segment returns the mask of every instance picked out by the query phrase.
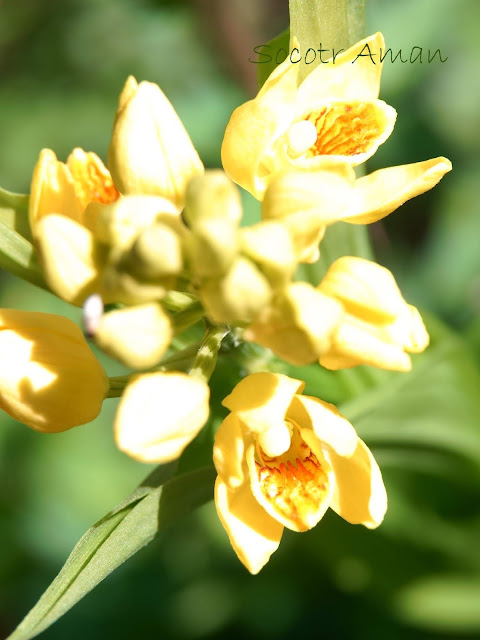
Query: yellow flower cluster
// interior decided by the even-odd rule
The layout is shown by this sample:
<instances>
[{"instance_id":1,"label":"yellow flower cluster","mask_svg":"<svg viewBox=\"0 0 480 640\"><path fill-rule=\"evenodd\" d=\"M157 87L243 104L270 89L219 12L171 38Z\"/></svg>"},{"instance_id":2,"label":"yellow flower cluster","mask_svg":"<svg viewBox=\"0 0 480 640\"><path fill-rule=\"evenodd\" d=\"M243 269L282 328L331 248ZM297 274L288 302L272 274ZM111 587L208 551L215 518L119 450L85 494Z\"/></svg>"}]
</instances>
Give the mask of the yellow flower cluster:
<instances>
[{"instance_id":1,"label":"yellow flower cluster","mask_svg":"<svg viewBox=\"0 0 480 640\"><path fill-rule=\"evenodd\" d=\"M374 55L385 44L379 33L357 44L330 63L317 67L299 84L298 66L287 60L272 73L256 98L236 109L227 127L222 148L223 171L206 171L174 109L157 85L128 78L119 100L106 168L96 154L75 149L64 164L48 149L42 150L33 174L29 210L31 232L49 289L71 304L84 307L87 329L99 347L137 373L111 383L77 327L66 319L46 314L0 310L0 347L5 365L0 371L0 407L29 426L45 432L61 431L95 418L106 395L122 395L114 426L118 447L140 461L164 463L178 458L209 418L209 380L223 336L234 328L236 338L258 343L294 365L316 363L333 370L364 364L407 372L412 366L409 354L424 351L429 338L418 311L404 300L390 271L371 261L347 255L333 262L318 286L294 280L298 264L317 261L326 226L339 221L363 225L383 218L411 198L433 187L452 166L444 157L382 170L357 179L353 167L366 161L392 133L396 111L378 99L381 65L357 56L367 44ZM241 381L223 403L231 412L221 425L215 439L214 461L218 474L215 492L216 508L240 559L253 574L259 571L279 544L284 526L300 532L315 526L329 506L348 521L376 528L386 511L386 496L381 474L369 450L336 408L317 398L301 395L303 382L267 372L250 375ZM203 318L208 328L200 345L187 347L184 360L168 351L174 336ZM243 228L240 195L232 180L261 200L262 221Z\"/></svg>"}]
</instances>

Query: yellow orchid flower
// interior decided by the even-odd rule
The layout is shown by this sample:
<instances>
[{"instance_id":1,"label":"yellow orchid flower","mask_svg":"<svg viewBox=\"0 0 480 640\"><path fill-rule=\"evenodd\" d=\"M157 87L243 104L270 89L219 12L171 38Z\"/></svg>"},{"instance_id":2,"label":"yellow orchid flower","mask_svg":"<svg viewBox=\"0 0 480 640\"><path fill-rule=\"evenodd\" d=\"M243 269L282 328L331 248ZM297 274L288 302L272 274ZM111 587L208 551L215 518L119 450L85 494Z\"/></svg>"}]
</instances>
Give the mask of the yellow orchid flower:
<instances>
[{"instance_id":1,"label":"yellow orchid flower","mask_svg":"<svg viewBox=\"0 0 480 640\"><path fill-rule=\"evenodd\" d=\"M213 458L218 475L215 487L215 504L220 519L240 560L252 574L258 573L278 547L284 527L299 532L309 530L318 523L329 507L350 523L375 528L382 522L387 506L386 494L380 470L367 446L357 435L353 427L334 406L316 398L300 395L305 383L283 375L263 372L250 375L241 381L223 403L231 412L220 426L215 438Z\"/></svg>"},{"instance_id":2,"label":"yellow orchid flower","mask_svg":"<svg viewBox=\"0 0 480 640\"><path fill-rule=\"evenodd\" d=\"M118 200L119 194L108 171L95 153L76 148L69 156L66 163L57 160L55 153L49 149L42 149L33 174L29 206L29 220L47 282L52 290L63 299L75 305L81 305L87 296L98 290L100 271L103 257L101 249L92 234L85 226L85 213L91 203L109 204Z\"/></svg>"},{"instance_id":3,"label":"yellow orchid flower","mask_svg":"<svg viewBox=\"0 0 480 640\"><path fill-rule=\"evenodd\" d=\"M333 332L329 349L320 356L320 364L330 369L348 368L361 364L367 364L390 370L409 371L412 365L408 352L415 353L421 352L428 346L429 337L419 313L416 308L406 303L402 296L393 276L389 270L373 262L357 257L342 257L333 263L317 289L324 294L333 298L343 305L345 312L342 319Z\"/></svg>"},{"instance_id":4,"label":"yellow orchid flower","mask_svg":"<svg viewBox=\"0 0 480 640\"><path fill-rule=\"evenodd\" d=\"M156 372L137 376L127 387L123 395L117 411L114 426L115 439L118 447L132 457L143 462L165 463L178 458L186 447L194 438L206 422L209 414L209 386L204 381L180 372Z\"/></svg>"},{"instance_id":5,"label":"yellow orchid flower","mask_svg":"<svg viewBox=\"0 0 480 640\"><path fill-rule=\"evenodd\" d=\"M108 154L108 165L116 186L122 194L128 195L132 194L157 195L170 199L176 206L183 207L186 187L192 177L204 173L203 165L184 127L171 104L157 85L146 81L139 83L131 75L127 80L119 99L118 107L114 122L111 142Z\"/></svg>"},{"instance_id":6,"label":"yellow orchid flower","mask_svg":"<svg viewBox=\"0 0 480 640\"><path fill-rule=\"evenodd\" d=\"M340 165L358 165L370 157L392 132L396 117L396 111L378 98L382 65L379 54L385 46L383 36L379 32L359 42L343 53L316 67L302 82L298 82L299 65L287 59L273 71L256 97L235 110L227 126L222 147L222 161L226 172L232 179L261 200L271 177L281 171L297 169L308 170L323 169ZM362 54L367 44L371 55Z\"/></svg>"},{"instance_id":7,"label":"yellow orchid flower","mask_svg":"<svg viewBox=\"0 0 480 640\"><path fill-rule=\"evenodd\" d=\"M244 331L244 339L257 343L272 350L276 354L294 365L301 366L318 361L320 355L330 350L332 336L343 316L343 308L341 303L319 291L306 282L294 282L278 292L269 305L262 309L255 319Z\"/></svg>"},{"instance_id":8,"label":"yellow orchid flower","mask_svg":"<svg viewBox=\"0 0 480 640\"><path fill-rule=\"evenodd\" d=\"M69 156L66 163L57 160L55 153L49 149L42 149L33 174L29 204L29 220L33 235L36 236L36 228L38 221L50 214L58 214L69 218L79 223L83 223L83 214L87 205L92 202L107 203L113 202L120 196L113 183L112 178L100 159L95 153L76 148Z\"/></svg>"},{"instance_id":9,"label":"yellow orchid flower","mask_svg":"<svg viewBox=\"0 0 480 640\"><path fill-rule=\"evenodd\" d=\"M421 194L434 187L452 167L450 161L442 156L426 161L381 169L356 180L354 169L345 165L334 172L322 170L309 172L301 171L292 171L281 173L272 178L266 191L262 206L262 219L281 221L287 228L291 235L297 259L302 262L315 262L319 256L318 245L324 235L327 225L340 221L355 224L367 224L375 222L389 215L408 200Z\"/></svg>"},{"instance_id":10,"label":"yellow orchid flower","mask_svg":"<svg viewBox=\"0 0 480 640\"><path fill-rule=\"evenodd\" d=\"M4 309L0 311L0 401L0 408L17 420L41 432L58 432L92 421L99 413L109 385L107 376L87 344L80 329L69 319L51 314Z\"/></svg>"}]
</instances>

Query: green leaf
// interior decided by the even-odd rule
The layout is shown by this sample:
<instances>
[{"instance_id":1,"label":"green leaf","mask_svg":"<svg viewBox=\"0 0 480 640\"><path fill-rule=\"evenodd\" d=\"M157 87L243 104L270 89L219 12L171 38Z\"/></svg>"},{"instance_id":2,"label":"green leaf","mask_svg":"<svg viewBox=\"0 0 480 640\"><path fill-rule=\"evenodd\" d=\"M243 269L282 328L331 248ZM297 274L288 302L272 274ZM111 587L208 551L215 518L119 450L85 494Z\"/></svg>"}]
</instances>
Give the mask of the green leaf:
<instances>
[{"instance_id":1,"label":"green leaf","mask_svg":"<svg viewBox=\"0 0 480 640\"><path fill-rule=\"evenodd\" d=\"M31 239L31 234L28 217L28 210L29 196L25 194L16 194L0 188L0 221L7 225L11 229L15 231L27 239Z\"/></svg>"},{"instance_id":2,"label":"green leaf","mask_svg":"<svg viewBox=\"0 0 480 640\"><path fill-rule=\"evenodd\" d=\"M87 531L77 544L58 575L34 607L7 640L30 640L48 627L65 613L115 569L151 541L169 525L212 499L215 474L213 467L203 468L173 478L175 464L159 466L133 494Z\"/></svg>"},{"instance_id":3,"label":"green leaf","mask_svg":"<svg viewBox=\"0 0 480 640\"><path fill-rule=\"evenodd\" d=\"M33 246L28 240L0 220L0 267L21 278L43 288L48 289L46 284Z\"/></svg>"},{"instance_id":4,"label":"green leaf","mask_svg":"<svg viewBox=\"0 0 480 640\"><path fill-rule=\"evenodd\" d=\"M285 59L289 52L290 29L288 28L264 45L255 48L259 56L258 60L250 61L258 65L257 70L257 78L259 87L262 87L268 77L281 62ZM266 60L267 56L270 60Z\"/></svg>"},{"instance_id":5,"label":"green leaf","mask_svg":"<svg viewBox=\"0 0 480 640\"><path fill-rule=\"evenodd\" d=\"M480 631L480 581L478 576L470 575L440 574L422 578L408 585L397 595L395 605L396 613L406 622L420 627L438 631L444 634L461 634L472 633Z\"/></svg>"},{"instance_id":6,"label":"green leaf","mask_svg":"<svg viewBox=\"0 0 480 640\"><path fill-rule=\"evenodd\" d=\"M471 358L468 348L462 340L433 317L426 316L426 322L431 338L431 344L425 353L415 357L412 371L408 373L378 372L377 384L341 406L341 411L353 424L361 436L372 446L390 449L393 460L396 449L403 450L407 447L422 451L439 451L460 457L470 464L464 468L470 473L473 465L478 475L480 471L480 398L480 372Z\"/></svg>"}]
</instances>

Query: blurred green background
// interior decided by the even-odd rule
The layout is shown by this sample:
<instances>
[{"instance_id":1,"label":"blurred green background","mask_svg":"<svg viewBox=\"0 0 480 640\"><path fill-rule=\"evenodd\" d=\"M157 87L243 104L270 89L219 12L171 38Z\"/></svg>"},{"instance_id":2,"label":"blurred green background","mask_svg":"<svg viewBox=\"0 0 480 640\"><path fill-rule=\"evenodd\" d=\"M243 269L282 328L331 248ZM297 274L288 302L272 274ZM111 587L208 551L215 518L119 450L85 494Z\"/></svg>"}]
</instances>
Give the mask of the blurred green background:
<instances>
[{"instance_id":1,"label":"blurred green background","mask_svg":"<svg viewBox=\"0 0 480 640\"><path fill-rule=\"evenodd\" d=\"M480 638L480 454L478 450L478 359L480 351L480 214L477 203L480 168L480 3L476 0L368 0L368 33L381 29L394 52L401 48L407 59L413 46L442 51L446 63L385 63L381 97L399 111L395 132L369 163L369 170L446 155L455 168L435 190L412 201L370 230L379 261L393 269L407 300L441 317L458 335L450 338L459 376L444 368L413 404L397 387L376 421L394 434L397 420L409 421L412 433L439 426L433 413L439 393L451 394L451 412L444 418L442 436L457 457L437 452L431 457L403 448L373 447L385 476L391 506L384 524L377 532L350 526L330 512L315 530L301 535L286 532L280 548L260 575L252 578L236 559L211 503L180 523L114 573L42 636L47 640L158 637L175 640L258 637L280 639L296 634L327 638ZM31 173L42 146L52 148L62 160L77 145L105 157L118 95L128 74L158 83L171 100L207 166L220 167L220 142L231 111L255 91L256 66L248 61L254 46L266 42L288 24L287 0L191 0L0 0L0 185L8 190L28 192ZM110 399L96 422L53 437L36 434L2 414L0 418L0 637L11 631L47 586L82 533L129 493L150 470L116 451L110 430L116 402ZM2 273L0 306L57 312L78 320L78 312L44 292ZM321 378L311 391L322 397ZM370 429L355 425L368 442ZM423 419L411 420L417 406ZM467 465L460 451L472 453ZM433 355L423 368L435 367Z\"/></svg>"}]
</instances>

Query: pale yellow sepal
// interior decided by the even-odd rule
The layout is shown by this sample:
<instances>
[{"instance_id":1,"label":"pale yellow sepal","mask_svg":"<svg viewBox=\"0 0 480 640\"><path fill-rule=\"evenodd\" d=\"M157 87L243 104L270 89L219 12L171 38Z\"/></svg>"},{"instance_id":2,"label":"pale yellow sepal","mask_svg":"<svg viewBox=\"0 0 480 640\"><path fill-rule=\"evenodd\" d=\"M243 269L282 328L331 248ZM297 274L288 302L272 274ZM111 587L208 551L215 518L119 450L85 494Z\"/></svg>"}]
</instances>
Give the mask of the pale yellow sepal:
<instances>
[{"instance_id":1,"label":"pale yellow sepal","mask_svg":"<svg viewBox=\"0 0 480 640\"><path fill-rule=\"evenodd\" d=\"M222 277L227 272L238 255L239 245L239 236L237 226L228 219L224 218L214 218L197 221L192 232L185 242L194 278L199 280Z\"/></svg>"},{"instance_id":2,"label":"pale yellow sepal","mask_svg":"<svg viewBox=\"0 0 480 640\"><path fill-rule=\"evenodd\" d=\"M86 342L80 329L69 319L51 314L4 309L0 313L0 408L17 420L41 432L59 432L91 421L98 415L108 388L108 378Z\"/></svg>"},{"instance_id":3,"label":"pale yellow sepal","mask_svg":"<svg viewBox=\"0 0 480 640\"><path fill-rule=\"evenodd\" d=\"M199 379L177 372L165 373L159 372L140 375L129 384L123 395L115 418L114 429L116 442L119 448L132 457L143 462L154 462L162 464L178 458L186 447L195 437L206 422L209 414L209 386Z\"/></svg>"},{"instance_id":4,"label":"pale yellow sepal","mask_svg":"<svg viewBox=\"0 0 480 640\"><path fill-rule=\"evenodd\" d=\"M47 283L53 292L63 299L75 305L81 306L86 298L93 293L99 291L100 283L100 274L104 258L104 253L91 232L79 223L64 216L52 214L41 218L36 226L36 236L41 262Z\"/></svg>"},{"instance_id":5,"label":"pale yellow sepal","mask_svg":"<svg viewBox=\"0 0 480 640\"><path fill-rule=\"evenodd\" d=\"M333 263L317 289L339 301L344 306L345 312L341 321L333 332L329 350L320 355L320 364L330 369L348 368L361 364L368 364L382 368L403 371L408 371L412 368L409 352L421 352L428 346L429 338L418 310L405 302L391 273L381 265L356 257L343 257Z\"/></svg>"},{"instance_id":6,"label":"pale yellow sepal","mask_svg":"<svg viewBox=\"0 0 480 640\"><path fill-rule=\"evenodd\" d=\"M308 169L330 168L345 164L356 165L366 161L389 136L395 123L396 111L378 99L381 68L379 53L384 47L383 36L378 33L356 44L346 52L336 56L327 63L318 65L302 82L298 82L299 66L287 59L272 73L256 97L235 110L227 126L222 147L222 160L226 173L261 201L270 180L276 173L297 168ZM375 65L365 51L378 58Z\"/></svg>"},{"instance_id":7,"label":"pale yellow sepal","mask_svg":"<svg viewBox=\"0 0 480 640\"><path fill-rule=\"evenodd\" d=\"M257 573L267 562L279 544L284 526L294 531L305 531L316 525L330 507L349 522L362 524L370 528L378 526L383 519L387 506L386 494L380 470L367 447L358 437L352 425L331 405L316 398L301 396L303 383L283 375L263 372L246 376L223 402L231 411L217 431L214 447L214 461L218 474L215 492L215 504L221 521L240 560L251 573Z\"/></svg>"},{"instance_id":8,"label":"pale yellow sepal","mask_svg":"<svg viewBox=\"0 0 480 640\"><path fill-rule=\"evenodd\" d=\"M300 366L315 362L321 354L328 352L330 348L332 337L341 320L343 313L342 305L332 298L322 294L311 285L301 282L291 284L274 298L271 304L262 311L244 333L245 339L269 348L282 358L293 364Z\"/></svg>"},{"instance_id":9,"label":"pale yellow sepal","mask_svg":"<svg viewBox=\"0 0 480 640\"><path fill-rule=\"evenodd\" d=\"M157 365L168 348L172 337L172 329L170 319L159 304L152 303L112 311L102 316L95 332L95 341L105 352L117 359L128 367L135 369L147 369Z\"/></svg>"},{"instance_id":10,"label":"pale yellow sepal","mask_svg":"<svg viewBox=\"0 0 480 640\"><path fill-rule=\"evenodd\" d=\"M157 85L149 82L136 83L135 79L130 76L121 95L113 127L112 137L108 155L108 166L116 186L122 194L143 194L158 195L171 200L176 206L183 207L186 187L192 177L203 172L203 166L186 131L171 104Z\"/></svg>"}]
</instances>

